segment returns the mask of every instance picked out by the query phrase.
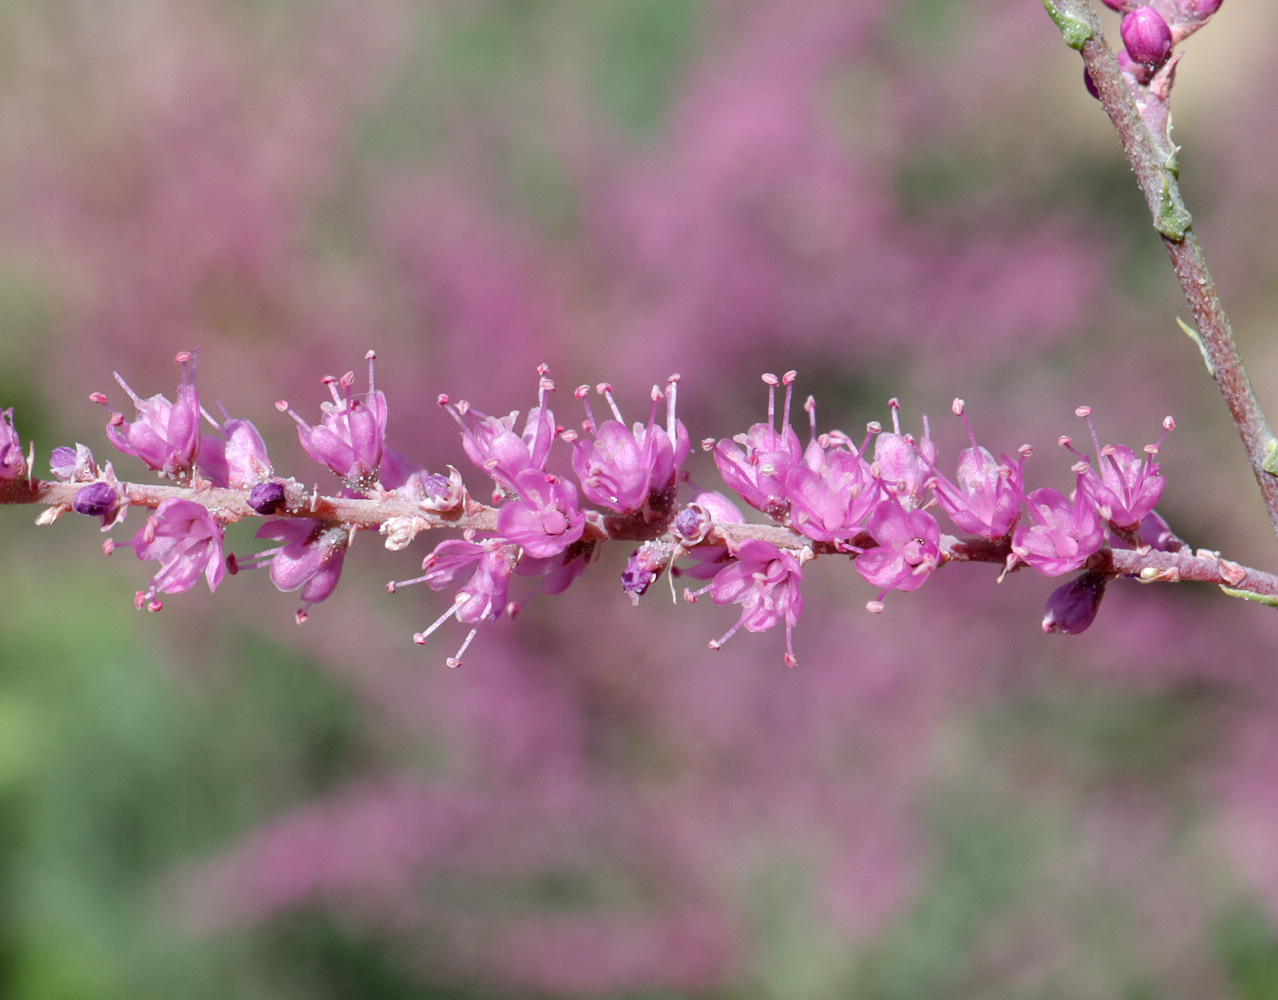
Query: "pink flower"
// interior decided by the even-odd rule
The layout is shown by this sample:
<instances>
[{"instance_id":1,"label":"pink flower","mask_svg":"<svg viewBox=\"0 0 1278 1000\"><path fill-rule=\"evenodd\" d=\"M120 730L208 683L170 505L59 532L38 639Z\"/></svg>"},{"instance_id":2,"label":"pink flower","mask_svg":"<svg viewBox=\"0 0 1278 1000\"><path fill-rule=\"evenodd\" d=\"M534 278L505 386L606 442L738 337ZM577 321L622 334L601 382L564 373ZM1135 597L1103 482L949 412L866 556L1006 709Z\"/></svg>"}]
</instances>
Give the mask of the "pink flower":
<instances>
[{"instance_id":1,"label":"pink flower","mask_svg":"<svg viewBox=\"0 0 1278 1000\"><path fill-rule=\"evenodd\" d=\"M924 419L924 438L917 442L912 434L901 434L899 416L900 403L893 397L888 404L892 413L893 431L878 434L875 440L874 454L871 468L875 475L883 481L883 488L896 497L908 512L920 504L926 469L934 463L936 455L935 445L930 438L926 415ZM877 422L871 429L877 429Z\"/></svg>"},{"instance_id":2,"label":"pink flower","mask_svg":"<svg viewBox=\"0 0 1278 1000\"><path fill-rule=\"evenodd\" d=\"M140 560L158 560L161 566L147 591L136 593L135 604L140 610L144 605L151 611L159 611L163 603L155 599L157 593L177 593L189 590L203 573L210 590L214 591L227 572L222 556L223 528L204 506L193 501L171 497L161 502L132 541L123 544L132 547Z\"/></svg>"},{"instance_id":3,"label":"pink flower","mask_svg":"<svg viewBox=\"0 0 1278 1000\"><path fill-rule=\"evenodd\" d=\"M350 529L340 524L300 519L293 520L273 520L259 528L254 537L282 541L282 545L258 553L241 563L232 556L228 561L231 572L268 566L271 581L280 591L289 592L301 589L302 606L295 615L299 624L307 619L310 607L326 599L336 588L351 538Z\"/></svg>"},{"instance_id":4,"label":"pink flower","mask_svg":"<svg viewBox=\"0 0 1278 1000\"><path fill-rule=\"evenodd\" d=\"M445 660L450 667L460 666L463 654L475 637L480 623L497 619L506 608L510 576L520 558L519 548L495 538L476 543L468 538L443 541L423 560L423 576L410 580L390 583L386 588L393 593L399 587L423 582L436 591L452 586L467 572L472 575L454 596L451 607L425 630L413 635L414 643L424 644L430 635L451 618L473 626L454 656Z\"/></svg>"},{"instance_id":5,"label":"pink flower","mask_svg":"<svg viewBox=\"0 0 1278 1000\"><path fill-rule=\"evenodd\" d=\"M1159 466L1154 460L1166 435L1175 425L1170 415L1163 421L1163 433L1155 444L1145 446L1146 457L1142 460L1131 448L1121 445L1100 445L1089 407L1080 407L1076 413L1086 419L1095 447L1099 471L1092 467L1090 458L1074 449L1068 437L1062 437L1060 443L1087 464L1079 476L1079 488L1096 507L1101 517L1120 530L1135 530L1159 502L1166 479L1159 474Z\"/></svg>"},{"instance_id":6,"label":"pink flower","mask_svg":"<svg viewBox=\"0 0 1278 1000\"><path fill-rule=\"evenodd\" d=\"M751 539L741 545L732 561L717 573L711 583L697 591L686 590L684 596L691 603L707 591L717 605L741 604L741 617L721 638L710 642L711 649L718 649L742 627L751 632L765 631L784 621L786 629L786 664L793 667L797 663L792 646L792 631L802 613L803 603L800 588L803 579L799 560L792 554L764 541Z\"/></svg>"},{"instance_id":7,"label":"pink flower","mask_svg":"<svg viewBox=\"0 0 1278 1000\"><path fill-rule=\"evenodd\" d=\"M120 451L139 458L151 468L173 479L184 482L189 479L200 445L199 426L200 412L197 392L194 383L197 353L180 352L174 359L182 368L182 380L178 388L176 404L159 394L144 400L137 395L118 373L114 373L116 380L132 399L138 415L135 421L125 421L122 414L112 411L107 427L107 436ZM95 393L89 398L110 407L104 394Z\"/></svg>"},{"instance_id":8,"label":"pink flower","mask_svg":"<svg viewBox=\"0 0 1278 1000\"><path fill-rule=\"evenodd\" d=\"M989 451L977 443L961 399L955 399L953 411L962 418L972 446L960 452L956 482L951 481L933 467L933 474L926 484L932 489L938 504L961 530L985 538L996 539L1005 537L1012 529L1019 517L1021 503L1024 460L1029 450L1022 450L1021 459L1014 465L1006 455L997 463Z\"/></svg>"},{"instance_id":9,"label":"pink flower","mask_svg":"<svg viewBox=\"0 0 1278 1000\"><path fill-rule=\"evenodd\" d=\"M876 605L888 590L912 591L921 586L940 563L940 527L931 515L921 510L906 511L896 497L889 497L877 505L867 521L867 530L878 544L857 557L855 564L857 570L867 581L881 589Z\"/></svg>"},{"instance_id":10,"label":"pink flower","mask_svg":"<svg viewBox=\"0 0 1278 1000\"><path fill-rule=\"evenodd\" d=\"M517 475L513 481L519 495L516 500L509 500L500 507L497 518L497 532L504 540L520 546L529 557L540 558L558 555L583 536L586 515L578 509L576 488L572 483L548 473L527 469Z\"/></svg>"},{"instance_id":11,"label":"pink flower","mask_svg":"<svg viewBox=\"0 0 1278 1000\"><path fill-rule=\"evenodd\" d=\"M791 371L778 380L775 375L767 374L762 378L769 387L768 421L754 425L744 434L719 441L714 449L714 459L725 482L750 505L774 518L783 519L788 515L790 505L786 492L786 476L802 461L803 449L796 434L790 425L790 410L795 372ZM780 429L775 428L775 389L778 384L785 384L786 390Z\"/></svg>"},{"instance_id":12,"label":"pink flower","mask_svg":"<svg viewBox=\"0 0 1278 1000\"><path fill-rule=\"evenodd\" d=\"M219 428L219 435L202 435L199 464L201 473L217 486L245 490L273 477L273 470L264 441L255 426L247 420L227 419Z\"/></svg>"},{"instance_id":13,"label":"pink flower","mask_svg":"<svg viewBox=\"0 0 1278 1000\"><path fill-rule=\"evenodd\" d=\"M635 513L647 508L663 511L668 510L676 493L678 472L691 447L686 427L675 417L677 374L668 381L666 428L655 425L657 405L663 394L655 385L647 424L634 423L632 430L627 428L613 399L610 386L603 382L597 387L607 400L616 418L597 425L586 397L590 388L581 385L575 394L585 403L588 418L584 426L592 439L579 438L574 444L572 462L584 495L592 502L621 514Z\"/></svg>"},{"instance_id":14,"label":"pink flower","mask_svg":"<svg viewBox=\"0 0 1278 1000\"><path fill-rule=\"evenodd\" d=\"M489 416L471 408L468 402L460 400L455 404L444 394L437 401L447 409L461 427L464 450L473 463L493 478L500 488L509 494L519 492L514 482L519 473L528 470L545 471L549 453L558 431L553 414L545 405L547 392L555 390L554 382L547 377L548 367L543 365L538 368L538 405L529 411L522 435L516 434L513 429L518 416L517 410L501 418Z\"/></svg>"},{"instance_id":15,"label":"pink flower","mask_svg":"<svg viewBox=\"0 0 1278 1000\"><path fill-rule=\"evenodd\" d=\"M388 411L384 394L375 390L374 377L375 354L370 350L366 356L369 363L369 388L363 400L351 394L354 372L348 372L340 380L329 376L324 379L334 400L321 404L322 417L319 426L310 426L285 403L277 403L277 408L287 411L299 425L299 437L304 448L312 458L330 468L352 489L366 490L378 481L387 427Z\"/></svg>"},{"instance_id":16,"label":"pink flower","mask_svg":"<svg viewBox=\"0 0 1278 1000\"><path fill-rule=\"evenodd\" d=\"M1013 556L1047 576L1057 576L1080 568L1092 554L1100 549L1104 541L1104 526L1094 504L1083 491L1080 481L1073 503L1058 491L1050 488L1038 489L1027 496L1026 501L1032 523L1023 523L1014 531L1011 548Z\"/></svg>"}]
</instances>

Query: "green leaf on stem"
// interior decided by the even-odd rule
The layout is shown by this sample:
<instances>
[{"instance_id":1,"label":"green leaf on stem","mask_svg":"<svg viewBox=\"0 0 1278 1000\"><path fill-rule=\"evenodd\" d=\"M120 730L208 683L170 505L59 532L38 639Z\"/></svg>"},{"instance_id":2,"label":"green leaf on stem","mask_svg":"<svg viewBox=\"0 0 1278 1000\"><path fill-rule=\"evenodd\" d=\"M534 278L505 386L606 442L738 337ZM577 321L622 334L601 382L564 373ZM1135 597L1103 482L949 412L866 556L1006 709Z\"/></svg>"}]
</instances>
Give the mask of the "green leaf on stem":
<instances>
[{"instance_id":1,"label":"green leaf on stem","mask_svg":"<svg viewBox=\"0 0 1278 1000\"><path fill-rule=\"evenodd\" d=\"M1087 20L1059 7L1051 0L1042 0L1045 9L1061 32L1067 45L1076 50L1081 50L1086 43L1094 37L1094 30L1092 26Z\"/></svg>"},{"instance_id":2,"label":"green leaf on stem","mask_svg":"<svg viewBox=\"0 0 1278 1000\"><path fill-rule=\"evenodd\" d=\"M1278 607L1278 595L1271 595L1259 594L1254 592L1236 589L1222 585L1220 588L1226 595L1271 606Z\"/></svg>"},{"instance_id":3,"label":"green leaf on stem","mask_svg":"<svg viewBox=\"0 0 1278 1000\"><path fill-rule=\"evenodd\" d=\"M1181 199L1178 188L1171 179L1164 177L1159 210L1155 220L1155 229L1161 234L1169 239L1179 242L1184 239L1192 225L1192 217Z\"/></svg>"}]
</instances>

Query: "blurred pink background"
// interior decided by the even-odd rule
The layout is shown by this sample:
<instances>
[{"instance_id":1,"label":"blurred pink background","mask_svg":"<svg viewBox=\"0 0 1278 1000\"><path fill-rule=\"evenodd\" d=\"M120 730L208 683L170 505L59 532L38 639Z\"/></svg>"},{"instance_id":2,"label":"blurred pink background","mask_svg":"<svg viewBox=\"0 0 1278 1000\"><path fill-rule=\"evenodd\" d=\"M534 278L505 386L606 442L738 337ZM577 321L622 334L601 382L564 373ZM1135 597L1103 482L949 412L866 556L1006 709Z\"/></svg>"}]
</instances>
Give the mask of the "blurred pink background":
<instances>
[{"instance_id":1,"label":"blurred pink background","mask_svg":"<svg viewBox=\"0 0 1278 1000\"><path fill-rule=\"evenodd\" d=\"M0 778L16 817L0 846L13 889L0 973L16 996L1261 997L1278 982L1277 616L1203 588L1116 584L1085 636L1045 638L1038 625L1051 580L960 565L868 616L871 589L843 562L809 567L794 671L782 666L779 634L740 635L712 654L735 610L671 605L664 580L633 610L616 582L627 552L610 552L573 588L483 630L459 671L443 667L461 632L410 642L447 601L418 587L388 598L383 582L414 575L426 543L396 557L358 538L337 593L297 629L293 601L253 574L175 598L155 617L131 609L148 572L123 553L104 561L91 525L32 530L21 511L5 511L0 606ZM533 404L537 363L551 364L560 422L580 419L571 386L610 380L628 417L642 415L649 387L680 371L680 412L695 439L728 436L764 416L763 372L796 369L824 427L859 433L897 395L912 430L927 412L949 462L965 441L949 401L962 395L983 443L998 452L1032 441L1034 484L1063 486L1070 462L1055 438L1086 433L1073 408L1090 403L1105 439L1140 447L1174 414L1161 511L1190 543L1267 567L1274 548L1258 495L1201 358L1173 322L1187 312L1108 125L1040 5L1009 0L636 0L627 3L206 0L58 3L1 6L0 399L40 450L82 439L106 458L99 411L86 400L119 370L142 395L173 390L175 352L199 347L202 398L258 423L281 473L316 479L276 398L314 414L325 374L342 374L376 348L396 446L435 469L464 459L440 391L499 414ZM1185 190L1263 401L1277 408L1272 164L1278 145L1267 49L1276 13L1237 3L1188 44L1175 105ZM689 471L711 489L714 465L695 452Z\"/></svg>"}]
</instances>

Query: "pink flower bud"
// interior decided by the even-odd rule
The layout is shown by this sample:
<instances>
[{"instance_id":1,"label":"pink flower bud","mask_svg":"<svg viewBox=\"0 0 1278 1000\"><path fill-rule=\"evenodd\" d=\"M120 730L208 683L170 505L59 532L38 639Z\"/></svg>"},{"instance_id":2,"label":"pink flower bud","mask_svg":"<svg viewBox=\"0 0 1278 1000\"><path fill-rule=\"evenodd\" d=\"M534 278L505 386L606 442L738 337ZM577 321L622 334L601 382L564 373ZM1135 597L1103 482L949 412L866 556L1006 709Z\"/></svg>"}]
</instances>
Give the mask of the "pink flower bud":
<instances>
[{"instance_id":1,"label":"pink flower bud","mask_svg":"<svg viewBox=\"0 0 1278 1000\"><path fill-rule=\"evenodd\" d=\"M1151 67L1161 65L1170 55L1173 43L1171 30L1166 20L1151 6L1146 5L1137 8L1124 17L1120 30L1127 52L1134 61Z\"/></svg>"}]
</instances>

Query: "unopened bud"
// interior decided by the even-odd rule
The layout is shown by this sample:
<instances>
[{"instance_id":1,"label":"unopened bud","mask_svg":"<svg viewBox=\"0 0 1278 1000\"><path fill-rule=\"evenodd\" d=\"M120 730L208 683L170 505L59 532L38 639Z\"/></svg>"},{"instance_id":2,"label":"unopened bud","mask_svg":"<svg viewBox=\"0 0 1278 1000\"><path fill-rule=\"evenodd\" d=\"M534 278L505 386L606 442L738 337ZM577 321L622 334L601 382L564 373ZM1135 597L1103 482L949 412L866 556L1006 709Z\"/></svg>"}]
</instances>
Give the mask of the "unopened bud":
<instances>
[{"instance_id":1,"label":"unopened bud","mask_svg":"<svg viewBox=\"0 0 1278 1000\"><path fill-rule=\"evenodd\" d=\"M1103 573L1088 570L1072 581L1059 587L1049 596L1042 625L1043 631L1049 633L1078 634L1086 630L1095 620L1109 577Z\"/></svg>"},{"instance_id":2,"label":"unopened bud","mask_svg":"<svg viewBox=\"0 0 1278 1000\"><path fill-rule=\"evenodd\" d=\"M1133 61L1151 67L1161 65L1170 56L1173 44L1171 29L1166 20L1152 6L1146 5L1137 8L1126 15L1122 21L1120 31L1126 50Z\"/></svg>"},{"instance_id":3,"label":"unopened bud","mask_svg":"<svg viewBox=\"0 0 1278 1000\"><path fill-rule=\"evenodd\" d=\"M89 516L106 516L118 503L118 495L115 489L106 482L97 482L88 485L77 491L72 502L72 508L77 513Z\"/></svg>"},{"instance_id":4,"label":"unopened bud","mask_svg":"<svg viewBox=\"0 0 1278 1000\"><path fill-rule=\"evenodd\" d=\"M259 514L268 515L276 513L285 502L285 490L282 484L276 481L269 481L253 486L247 499L248 504Z\"/></svg>"}]
</instances>

